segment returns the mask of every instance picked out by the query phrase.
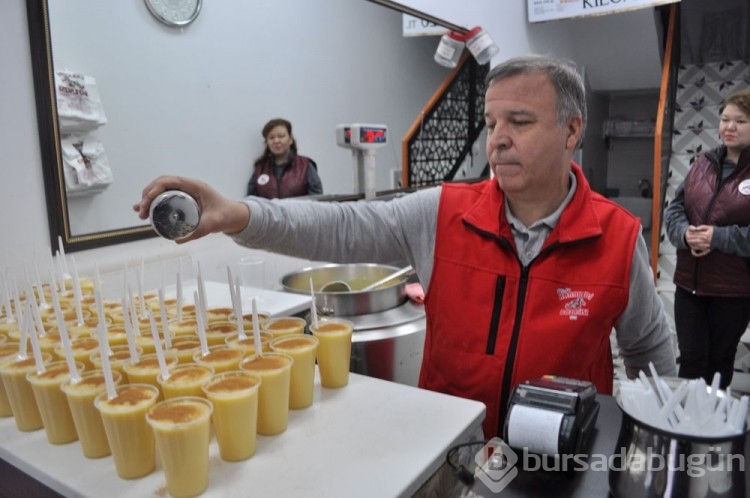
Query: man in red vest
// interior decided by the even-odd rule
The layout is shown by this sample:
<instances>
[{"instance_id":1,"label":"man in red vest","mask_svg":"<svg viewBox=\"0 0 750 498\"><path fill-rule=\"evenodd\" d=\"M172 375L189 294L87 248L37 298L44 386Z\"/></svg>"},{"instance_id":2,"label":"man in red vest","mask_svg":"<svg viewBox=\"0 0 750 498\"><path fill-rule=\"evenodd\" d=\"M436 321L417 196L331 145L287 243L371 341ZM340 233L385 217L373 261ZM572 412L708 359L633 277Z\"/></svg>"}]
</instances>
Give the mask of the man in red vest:
<instances>
[{"instance_id":1,"label":"man in red vest","mask_svg":"<svg viewBox=\"0 0 750 498\"><path fill-rule=\"evenodd\" d=\"M592 381L600 393L612 393L614 375L609 335L614 327L628 376L633 377L652 362L660 375L677 374L671 335L661 301L657 295L638 218L591 190L579 166L571 160L585 129L586 104L583 80L570 62L549 57L531 56L508 60L489 71L485 99L485 119L488 131L486 150L494 178L471 184L448 183L387 202L318 203L314 202L273 202L251 198L239 202L224 198L204 183L182 178L162 177L148 185L134 208L144 220L154 197L166 189L182 189L198 198L204 214L197 230L182 243L216 231L229 234L240 244L318 261L351 262L383 262L408 261L415 269L426 292L427 327L420 387L482 401L488 410L483 426L487 439L500 434L512 387L525 380L550 374Z\"/></svg>"}]
</instances>

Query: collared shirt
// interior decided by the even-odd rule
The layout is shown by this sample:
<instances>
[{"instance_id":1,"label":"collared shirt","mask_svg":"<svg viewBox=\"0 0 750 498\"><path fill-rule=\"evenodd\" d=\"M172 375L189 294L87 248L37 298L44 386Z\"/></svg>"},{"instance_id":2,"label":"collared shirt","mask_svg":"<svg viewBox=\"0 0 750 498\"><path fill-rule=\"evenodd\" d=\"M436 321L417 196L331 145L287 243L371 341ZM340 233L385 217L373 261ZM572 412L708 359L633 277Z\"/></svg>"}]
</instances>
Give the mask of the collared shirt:
<instances>
[{"instance_id":1,"label":"collared shirt","mask_svg":"<svg viewBox=\"0 0 750 498\"><path fill-rule=\"evenodd\" d=\"M571 182L569 191L563 201L554 212L546 217L534 222L531 226L527 227L517 218L511 212L510 207L506 195L505 210L506 216L511 226L518 257L524 266L528 265L539 253L547 237L557 224L564 209L569 203L573 196L576 190L577 184L574 174L570 171L570 176Z\"/></svg>"},{"instance_id":2,"label":"collared shirt","mask_svg":"<svg viewBox=\"0 0 750 498\"><path fill-rule=\"evenodd\" d=\"M736 167L736 163L730 160L725 157L722 163L722 180L730 176Z\"/></svg>"}]
</instances>

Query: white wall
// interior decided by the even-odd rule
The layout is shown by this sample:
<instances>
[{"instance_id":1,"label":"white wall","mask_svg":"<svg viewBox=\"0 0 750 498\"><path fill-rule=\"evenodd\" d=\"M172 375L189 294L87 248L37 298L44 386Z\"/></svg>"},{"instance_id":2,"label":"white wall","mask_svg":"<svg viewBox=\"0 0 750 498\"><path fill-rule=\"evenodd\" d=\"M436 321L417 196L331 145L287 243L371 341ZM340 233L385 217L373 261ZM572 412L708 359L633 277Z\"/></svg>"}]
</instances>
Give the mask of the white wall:
<instances>
[{"instance_id":1,"label":"white wall","mask_svg":"<svg viewBox=\"0 0 750 498\"><path fill-rule=\"evenodd\" d=\"M43 275L49 262L50 246L37 124L30 56L25 0L6 0L0 8L0 82L0 147L3 153L0 163L2 174L0 188L0 275L9 274L20 280L36 263ZM205 278L217 280L226 278L226 263L237 261L241 255L247 255L249 250L236 246L228 237L214 235L186 246L177 246L172 242L157 238L82 252L75 254L80 273L92 275L96 263L103 275L127 262L132 266L144 259L154 268L160 258L181 258L188 254L201 263ZM266 282L275 287L280 276L310 262L273 255L266 266ZM161 276L158 272L150 277L152 282L160 282ZM136 190L126 206L137 200L139 194ZM338 150L344 157L344 163L348 162L347 151ZM398 25L396 29L400 29L400 17L392 15ZM261 255L270 256L263 252L255 251Z\"/></svg>"},{"instance_id":2,"label":"white wall","mask_svg":"<svg viewBox=\"0 0 750 498\"><path fill-rule=\"evenodd\" d=\"M23 277L24 267L35 261L46 264L50 245L38 139L25 7L25 0L4 0L0 10L0 86L3 90L0 94L0 166L2 177L0 188L0 271L7 269L19 278ZM453 21L471 25L481 24L488 29L501 47L500 58L532 51L545 51L570 55L577 49L598 51L596 45L606 41L606 50L615 54L599 61L607 64L607 71L619 72L627 52L641 46L640 40L654 48L657 41L651 42L652 18L639 13L619 14L623 26L609 26L610 22L597 19L570 21L525 27L525 3L520 1L473 0L457 3L447 0L435 1L435 5L452 6L458 17ZM235 246L227 237L216 235L182 247L158 238L94 250L80 252L75 255L82 273L92 270L94 263L106 268L143 257L150 261L165 256L190 253L201 262L207 278L224 279L226 262L235 260L247 250ZM267 271L267 280L274 280L290 268L305 265L305 261L273 256ZM647 76L652 65L652 56L637 49L636 56L643 57L643 62L629 72ZM601 31L592 26L606 24L613 30L603 41ZM340 89L331 86L329 99L342 97ZM651 83L637 81L632 84L639 88ZM593 39L583 41L586 32L597 36ZM626 38L618 38L624 29L628 32ZM306 147L313 144L303 139ZM357 117L341 116L342 120ZM623 76L621 81L632 81Z\"/></svg>"},{"instance_id":3,"label":"white wall","mask_svg":"<svg viewBox=\"0 0 750 498\"><path fill-rule=\"evenodd\" d=\"M3 152L0 161L2 176L0 183L0 271L9 265L15 268L23 261L36 255L42 257L49 253L48 229L34 99L25 4L24 0L5 1L0 9L0 65L3 69L0 74L0 148Z\"/></svg>"},{"instance_id":4,"label":"white wall","mask_svg":"<svg viewBox=\"0 0 750 498\"><path fill-rule=\"evenodd\" d=\"M448 71L433 62L434 40L401 37L401 14L362 0L326 0L318 3L305 0L277 0L266 2L234 0L205 4L196 22L181 30L164 26L151 16L142 1L109 3L96 0L50 1L50 25L55 68L65 68L95 77L109 122L95 132L105 147L115 180L101 195L69 200L72 235L132 226L136 221L128 208L134 194L156 175L172 173L204 179L225 195L235 198L244 197L253 162L264 150L261 128L270 118L283 117L292 121L300 153L315 159L326 193L353 193L351 152L336 146L334 130L337 124L358 122L387 124L391 133L390 145L377 152L376 184L379 190L390 188L390 169L400 169L401 152L400 141L428 99L440 85Z\"/></svg>"},{"instance_id":5,"label":"white wall","mask_svg":"<svg viewBox=\"0 0 750 498\"><path fill-rule=\"evenodd\" d=\"M456 24L470 28L477 25L482 26L500 47L500 51L493 60L493 64L505 59L531 52L552 54L569 57L587 68L590 82L594 90L603 91L630 89L655 88L659 86L660 68L657 34L655 26L653 9L642 9L616 14L543 23L527 24L526 0L467 0L460 2L453 0L402 0L401 3Z\"/></svg>"}]
</instances>

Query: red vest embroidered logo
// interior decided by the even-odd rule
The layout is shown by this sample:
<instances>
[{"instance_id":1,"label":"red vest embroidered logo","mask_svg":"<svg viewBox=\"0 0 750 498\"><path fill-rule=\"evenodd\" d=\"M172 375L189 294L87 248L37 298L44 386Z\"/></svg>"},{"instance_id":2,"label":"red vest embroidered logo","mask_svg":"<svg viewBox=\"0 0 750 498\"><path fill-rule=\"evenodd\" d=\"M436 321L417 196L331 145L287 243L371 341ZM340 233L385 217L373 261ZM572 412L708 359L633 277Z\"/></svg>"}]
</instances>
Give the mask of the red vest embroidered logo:
<instances>
[{"instance_id":1,"label":"red vest embroidered logo","mask_svg":"<svg viewBox=\"0 0 750 498\"><path fill-rule=\"evenodd\" d=\"M557 289L557 296L560 301L566 301L563 307L560 311L560 316L566 316L571 320L576 320L580 317L585 317L589 316L589 310L587 307L587 302L592 300L594 296L594 293L586 291L573 291L569 288Z\"/></svg>"}]
</instances>

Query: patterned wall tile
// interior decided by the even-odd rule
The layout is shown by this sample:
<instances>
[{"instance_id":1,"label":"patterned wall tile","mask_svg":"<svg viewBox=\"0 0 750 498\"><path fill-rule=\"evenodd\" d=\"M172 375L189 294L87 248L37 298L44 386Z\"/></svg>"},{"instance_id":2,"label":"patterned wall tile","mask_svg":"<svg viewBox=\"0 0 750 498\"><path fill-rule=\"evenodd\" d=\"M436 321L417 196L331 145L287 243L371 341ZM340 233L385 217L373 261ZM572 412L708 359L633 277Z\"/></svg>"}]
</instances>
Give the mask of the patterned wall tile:
<instances>
[{"instance_id":1,"label":"patterned wall tile","mask_svg":"<svg viewBox=\"0 0 750 498\"><path fill-rule=\"evenodd\" d=\"M674 129L711 128L717 128L719 121L720 110L720 105L713 104L695 108L691 106L676 106L674 116Z\"/></svg>"},{"instance_id":2,"label":"patterned wall tile","mask_svg":"<svg viewBox=\"0 0 750 498\"><path fill-rule=\"evenodd\" d=\"M677 187L678 186L676 182L675 183L671 183L667 185L665 196L668 200L664 202L664 208L665 210L669 203L674 198Z\"/></svg>"},{"instance_id":3,"label":"patterned wall tile","mask_svg":"<svg viewBox=\"0 0 750 498\"><path fill-rule=\"evenodd\" d=\"M686 83L697 84L701 84L709 81L728 80L739 80L747 78L750 74L750 65L747 60L740 60L736 61L714 62L710 63L691 65L683 65L679 66L678 83L681 84Z\"/></svg>"},{"instance_id":4,"label":"patterned wall tile","mask_svg":"<svg viewBox=\"0 0 750 498\"><path fill-rule=\"evenodd\" d=\"M748 84L746 77L741 79L727 80L710 82L705 85L704 89L708 88L717 95L721 96L721 99L714 102L717 104L721 104L726 97L737 91L742 90L747 88Z\"/></svg>"},{"instance_id":5,"label":"patterned wall tile","mask_svg":"<svg viewBox=\"0 0 750 498\"><path fill-rule=\"evenodd\" d=\"M689 170L698 154L699 153L673 153L670 159L670 177L667 185L676 187L682 181ZM672 196L667 196L667 200L671 200Z\"/></svg>"},{"instance_id":6,"label":"patterned wall tile","mask_svg":"<svg viewBox=\"0 0 750 498\"><path fill-rule=\"evenodd\" d=\"M721 143L716 129L709 129L705 130L673 130L672 145L674 154L698 154L716 147Z\"/></svg>"},{"instance_id":7,"label":"patterned wall tile","mask_svg":"<svg viewBox=\"0 0 750 498\"><path fill-rule=\"evenodd\" d=\"M682 84L678 85L676 95L676 105L683 107L689 105L699 108L708 105L714 105L719 104L730 94L740 89L747 87L747 83L744 78L735 80L710 81L701 86L686 84Z\"/></svg>"}]
</instances>

